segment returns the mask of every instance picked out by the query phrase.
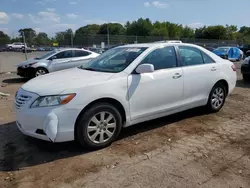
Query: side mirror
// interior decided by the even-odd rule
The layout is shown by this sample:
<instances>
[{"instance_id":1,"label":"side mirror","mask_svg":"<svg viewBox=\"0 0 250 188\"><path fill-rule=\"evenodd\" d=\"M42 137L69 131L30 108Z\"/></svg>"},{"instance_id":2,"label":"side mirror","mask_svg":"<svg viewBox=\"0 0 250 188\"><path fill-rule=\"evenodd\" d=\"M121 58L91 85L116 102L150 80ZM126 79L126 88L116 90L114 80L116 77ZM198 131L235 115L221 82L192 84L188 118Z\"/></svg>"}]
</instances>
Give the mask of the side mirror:
<instances>
[{"instance_id":1,"label":"side mirror","mask_svg":"<svg viewBox=\"0 0 250 188\"><path fill-rule=\"evenodd\" d=\"M139 65L136 69L136 72L140 74L145 73L149 73L154 72L154 66L151 64L143 64Z\"/></svg>"}]
</instances>

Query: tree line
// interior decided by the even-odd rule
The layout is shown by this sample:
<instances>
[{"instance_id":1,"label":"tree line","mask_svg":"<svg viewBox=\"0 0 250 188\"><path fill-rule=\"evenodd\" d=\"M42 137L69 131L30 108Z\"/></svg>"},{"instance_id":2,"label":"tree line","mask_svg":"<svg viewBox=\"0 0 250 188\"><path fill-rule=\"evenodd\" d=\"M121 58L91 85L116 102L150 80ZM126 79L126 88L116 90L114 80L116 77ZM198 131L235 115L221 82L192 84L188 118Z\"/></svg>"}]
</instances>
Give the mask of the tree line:
<instances>
[{"instance_id":1,"label":"tree line","mask_svg":"<svg viewBox=\"0 0 250 188\"><path fill-rule=\"evenodd\" d=\"M250 27L245 26L238 28L234 25L225 25L203 26L203 27L194 29L188 26L183 25L170 22L158 22L160 21L153 22L149 19L138 18L138 20L131 22L128 21L125 25L118 23L106 23L101 25L95 24L91 24L78 28L74 33L71 28L61 32L57 32L54 37L49 37L45 32L41 32L37 34L32 28L25 28L19 30L19 36L15 38L11 38L6 34L0 31L0 44L5 44L9 42L13 42L22 41L22 35L24 34L26 41L29 45L50 45L55 42L62 44L71 44L72 42L75 44L85 44L88 38L93 38L97 36L108 36L106 35L114 36L141 36L146 37L153 36L155 37L160 36L164 39L180 39L187 38L204 39L227 40L236 40L240 43L250 43ZM121 42L127 43L126 38L124 38L121 37Z\"/></svg>"}]
</instances>

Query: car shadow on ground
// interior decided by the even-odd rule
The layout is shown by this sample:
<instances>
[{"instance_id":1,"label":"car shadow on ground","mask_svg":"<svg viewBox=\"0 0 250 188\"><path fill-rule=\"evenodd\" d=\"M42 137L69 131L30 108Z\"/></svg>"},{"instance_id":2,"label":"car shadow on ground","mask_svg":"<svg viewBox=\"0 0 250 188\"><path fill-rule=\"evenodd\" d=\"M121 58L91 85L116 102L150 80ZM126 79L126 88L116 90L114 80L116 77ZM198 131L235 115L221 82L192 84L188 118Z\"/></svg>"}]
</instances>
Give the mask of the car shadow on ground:
<instances>
[{"instance_id":1,"label":"car shadow on ground","mask_svg":"<svg viewBox=\"0 0 250 188\"><path fill-rule=\"evenodd\" d=\"M69 158L75 156L85 154L90 152L81 147L78 143L74 142L56 143L52 143L28 137L24 135L19 131L14 122L6 124L0 125L0 134L1 132L0 144L4 151L0 155L0 171L8 171L21 170L22 168L34 166L47 163L52 162L59 159ZM197 108L162 118L142 123L123 129L118 139L119 140L133 136L137 134L149 131L176 122L189 118L206 114L205 108Z\"/></svg>"},{"instance_id":2,"label":"car shadow on ground","mask_svg":"<svg viewBox=\"0 0 250 188\"><path fill-rule=\"evenodd\" d=\"M250 88L250 82L247 82L242 79L241 80L237 80L236 87L246 88Z\"/></svg>"},{"instance_id":3,"label":"car shadow on ground","mask_svg":"<svg viewBox=\"0 0 250 188\"><path fill-rule=\"evenodd\" d=\"M10 79L6 79L2 81L2 83L9 84L15 84L24 83L28 81L28 79L26 78L8 78Z\"/></svg>"}]
</instances>

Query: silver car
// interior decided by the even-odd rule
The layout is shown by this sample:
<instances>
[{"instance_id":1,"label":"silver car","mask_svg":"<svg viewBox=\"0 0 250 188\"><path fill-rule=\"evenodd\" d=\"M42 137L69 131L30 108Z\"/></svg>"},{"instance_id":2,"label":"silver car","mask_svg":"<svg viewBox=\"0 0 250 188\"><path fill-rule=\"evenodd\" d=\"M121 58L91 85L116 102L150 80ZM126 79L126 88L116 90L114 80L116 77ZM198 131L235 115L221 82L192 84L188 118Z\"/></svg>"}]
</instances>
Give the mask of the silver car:
<instances>
[{"instance_id":1,"label":"silver car","mask_svg":"<svg viewBox=\"0 0 250 188\"><path fill-rule=\"evenodd\" d=\"M100 54L94 52L83 49L71 48L67 48L69 49L57 49L53 51L47 53L39 57L22 62L21 63L17 65L17 73L19 76L31 78L46 74L52 72L70 68L76 67L88 62L92 59L97 57Z\"/></svg>"}]
</instances>

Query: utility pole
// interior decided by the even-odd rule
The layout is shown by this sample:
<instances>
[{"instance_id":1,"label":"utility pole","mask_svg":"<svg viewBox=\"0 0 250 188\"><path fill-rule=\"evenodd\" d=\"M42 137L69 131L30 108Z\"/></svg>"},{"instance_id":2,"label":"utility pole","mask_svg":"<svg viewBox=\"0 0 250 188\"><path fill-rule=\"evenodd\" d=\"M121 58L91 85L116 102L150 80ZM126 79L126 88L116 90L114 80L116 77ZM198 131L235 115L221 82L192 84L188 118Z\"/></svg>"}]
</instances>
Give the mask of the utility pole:
<instances>
[{"instance_id":1,"label":"utility pole","mask_svg":"<svg viewBox=\"0 0 250 188\"><path fill-rule=\"evenodd\" d=\"M22 31L23 42L24 44L25 57L26 61L28 59L27 56L26 43L24 31Z\"/></svg>"},{"instance_id":2,"label":"utility pole","mask_svg":"<svg viewBox=\"0 0 250 188\"><path fill-rule=\"evenodd\" d=\"M71 32L71 45L73 49L73 32Z\"/></svg>"},{"instance_id":3,"label":"utility pole","mask_svg":"<svg viewBox=\"0 0 250 188\"><path fill-rule=\"evenodd\" d=\"M109 32L109 28L107 23L107 36L108 48L110 44Z\"/></svg>"}]
</instances>

